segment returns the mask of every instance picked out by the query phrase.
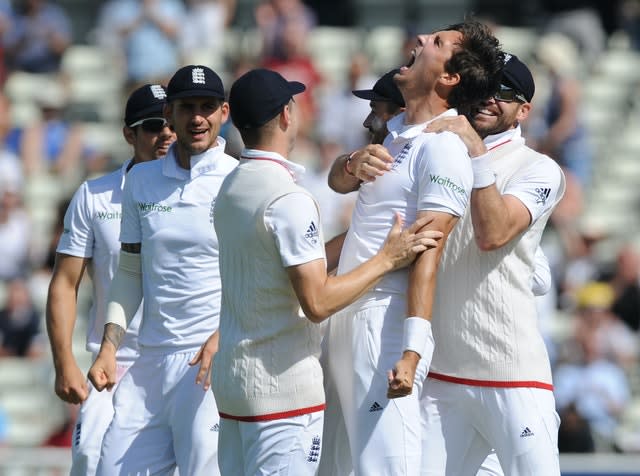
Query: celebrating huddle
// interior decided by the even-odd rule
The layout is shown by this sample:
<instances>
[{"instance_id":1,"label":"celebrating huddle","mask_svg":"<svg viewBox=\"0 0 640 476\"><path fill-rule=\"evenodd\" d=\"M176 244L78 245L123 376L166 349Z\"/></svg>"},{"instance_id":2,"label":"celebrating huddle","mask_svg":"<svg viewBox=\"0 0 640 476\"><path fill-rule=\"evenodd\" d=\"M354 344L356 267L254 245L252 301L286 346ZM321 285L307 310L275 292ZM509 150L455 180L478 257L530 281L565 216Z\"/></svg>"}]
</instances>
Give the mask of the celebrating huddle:
<instances>
[{"instance_id":1,"label":"celebrating huddle","mask_svg":"<svg viewBox=\"0 0 640 476\"><path fill-rule=\"evenodd\" d=\"M317 200L298 184L305 168L292 161L298 128L297 96L306 86L266 69L252 69L232 83L227 103L221 78L205 65L189 65L177 71L166 86L145 85L129 97L123 132L135 156L118 172L82 184L68 210L49 293L47 320L56 369L56 391L63 400L83 404L74 438L72 474L127 475L131 474L232 475L560 475L557 444L558 421L553 398L549 360L537 327L534 295L544 292L544 258L538 247L547 219L564 193L564 176L554 161L526 147L518 124L527 117L535 88L530 71L517 57L504 53L486 26L470 20L417 38L410 63L383 76L371 90L353 92L371 102L372 113L365 123L374 139L371 145L336 159L328 184L339 193L358 191L349 231L324 243ZM87 386L68 348L75 318L75 288L87 263L94 277L94 311L88 347L95 355ZM245 145L239 161L225 154L220 128L230 115ZM107 227L95 217L106 211L123 218Z\"/></svg>"}]
</instances>

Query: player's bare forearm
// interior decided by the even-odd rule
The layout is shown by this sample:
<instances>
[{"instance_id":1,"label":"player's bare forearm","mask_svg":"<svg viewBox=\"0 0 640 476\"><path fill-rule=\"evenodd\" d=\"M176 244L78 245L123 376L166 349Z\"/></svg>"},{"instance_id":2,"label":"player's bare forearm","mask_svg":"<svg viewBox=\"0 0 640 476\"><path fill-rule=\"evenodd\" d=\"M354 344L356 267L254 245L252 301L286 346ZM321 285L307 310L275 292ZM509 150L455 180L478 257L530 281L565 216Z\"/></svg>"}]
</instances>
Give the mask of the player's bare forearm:
<instances>
[{"instance_id":1,"label":"player's bare forearm","mask_svg":"<svg viewBox=\"0 0 640 476\"><path fill-rule=\"evenodd\" d=\"M427 228L443 233L443 237L436 248L430 249L422 253L415 261L409 269L409 274L407 296L407 316L413 316L431 319L431 315L435 294L437 270L448 236L459 219L447 213L437 212L419 212L418 217L431 219Z\"/></svg>"},{"instance_id":2,"label":"player's bare forearm","mask_svg":"<svg viewBox=\"0 0 640 476\"><path fill-rule=\"evenodd\" d=\"M305 315L313 322L320 322L339 310L352 303L378 282L385 273L410 264L418 254L432 246L436 246L439 235L435 240L432 232L421 231L428 219L420 219L403 231L400 218L396 216L396 220L388 235L387 240L380 251L373 257L346 274L335 276L327 276L324 260L317 260L300 265L287 268L290 279Z\"/></svg>"},{"instance_id":3,"label":"player's bare forearm","mask_svg":"<svg viewBox=\"0 0 640 476\"><path fill-rule=\"evenodd\" d=\"M331 168L328 179L329 186L335 191L339 193L345 194L359 189L361 181L356 177L347 173L345 165L349 157L348 153L337 157Z\"/></svg>"},{"instance_id":4,"label":"player's bare forearm","mask_svg":"<svg viewBox=\"0 0 640 476\"><path fill-rule=\"evenodd\" d=\"M88 396L88 389L85 377L79 367L72 351L72 337L76 319L77 293L88 259L57 253L55 261L53 275L49 286L46 307L46 325L54 363L55 375L54 389L57 396L68 403L77 404L83 402Z\"/></svg>"},{"instance_id":5,"label":"player's bare forearm","mask_svg":"<svg viewBox=\"0 0 640 476\"><path fill-rule=\"evenodd\" d=\"M480 249L485 251L499 248L505 245L529 226L531 219L530 213L526 207L519 199L512 195L501 195L495 184L482 188L474 188L471 195L470 206L475 239Z\"/></svg>"},{"instance_id":6,"label":"player's bare forearm","mask_svg":"<svg viewBox=\"0 0 640 476\"><path fill-rule=\"evenodd\" d=\"M114 354L119 347L123 339L126 332L127 331L117 324L111 323L107 323L104 327L104 332L100 352L104 350L113 350Z\"/></svg>"},{"instance_id":7,"label":"player's bare forearm","mask_svg":"<svg viewBox=\"0 0 640 476\"><path fill-rule=\"evenodd\" d=\"M346 232L338 235L330 240L325 245L325 252L327 263L327 270L329 273L336 269L338 265L339 259L346 235Z\"/></svg>"}]
</instances>

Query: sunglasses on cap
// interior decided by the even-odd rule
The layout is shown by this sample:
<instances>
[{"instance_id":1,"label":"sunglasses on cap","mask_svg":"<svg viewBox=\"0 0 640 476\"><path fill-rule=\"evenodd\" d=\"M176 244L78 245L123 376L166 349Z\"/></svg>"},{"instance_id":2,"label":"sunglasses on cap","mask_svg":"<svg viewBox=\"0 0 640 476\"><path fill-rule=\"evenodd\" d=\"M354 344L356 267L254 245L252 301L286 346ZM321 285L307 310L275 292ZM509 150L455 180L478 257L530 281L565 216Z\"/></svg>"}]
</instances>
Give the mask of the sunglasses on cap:
<instances>
[{"instance_id":1,"label":"sunglasses on cap","mask_svg":"<svg viewBox=\"0 0 640 476\"><path fill-rule=\"evenodd\" d=\"M171 128L168 123L166 119L158 117L152 117L148 118L142 119L133 123L129 127L133 128L137 126L140 126L144 132L153 133L159 133L167 126Z\"/></svg>"},{"instance_id":2,"label":"sunglasses on cap","mask_svg":"<svg viewBox=\"0 0 640 476\"><path fill-rule=\"evenodd\" d=\"M500 89L494 96L495 101L508 102L512 102L517 101L523 103L527 102L527 101L523 94L518 91L517 90L501 84Z\"/></svg>"}]
</instances>

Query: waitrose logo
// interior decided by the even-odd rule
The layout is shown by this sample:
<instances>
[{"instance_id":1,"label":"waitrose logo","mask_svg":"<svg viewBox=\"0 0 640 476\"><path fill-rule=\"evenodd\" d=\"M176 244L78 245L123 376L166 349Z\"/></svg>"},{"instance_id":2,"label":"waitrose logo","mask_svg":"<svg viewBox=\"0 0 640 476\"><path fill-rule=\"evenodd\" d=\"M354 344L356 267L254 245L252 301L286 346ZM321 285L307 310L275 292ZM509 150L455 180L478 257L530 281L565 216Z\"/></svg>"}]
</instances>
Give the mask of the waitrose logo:
<instances>
[{"instance_id":1,"label":"waitrose logo","mask_svg":"<svg viewBox=\"0 0 640 476\"><path fill-rule=\"evenodd\" d=\"M173 208L169 206L165 206L154 202L138 202L138 207L140 211L145 212L149 212L153 211L158 212L171 212Z\"/></svg>"},{"instance_id":2,"label":"waitrose logo","mask_svg":"<svg viewBox=\"0 0 640 476\"><path fill-rule=\"evenodd\" d=\"M102 211L96 213L96 218L99 220L120 220L122 216L121 212L117 211L111 212Z\"/></svg>"},{"instance_id":3,"label":"waitrose logo","mask_svg":"<svg viewBox=\"0 0 640 476\"><path fill-rule=\"evenodd\" d=\"M448 177L443 177L436 175L430 174L430 180L431 182L451 189L455 192L461 194L465 194L465 190L461 187L455 183Z\"/></svg>"}]
</instances>

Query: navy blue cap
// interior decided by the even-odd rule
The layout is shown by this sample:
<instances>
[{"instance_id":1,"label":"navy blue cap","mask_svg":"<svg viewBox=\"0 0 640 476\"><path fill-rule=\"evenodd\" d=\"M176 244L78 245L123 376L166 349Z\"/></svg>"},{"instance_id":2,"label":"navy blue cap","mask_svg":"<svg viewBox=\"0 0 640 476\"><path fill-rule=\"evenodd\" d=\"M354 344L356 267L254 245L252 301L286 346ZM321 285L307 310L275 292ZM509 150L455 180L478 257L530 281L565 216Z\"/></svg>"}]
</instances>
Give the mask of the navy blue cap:
<instances>
[{"instance_id":1,"label":"navy blue cap","mask_svg":"<svg viewBox=\"0 0 640 476\"><path fill-rule=\"evenodd\" d=\"M295 81L288 81L277 72L266 69L253 69L238 78L231 87L229 98L230 114L234 125L239 129L259 128L280 113L285 105L291 100L293 96L306 90L305 84Z\"/></svg>"},{"instance_id":2,"label":"navy blue cap","mask_svg":"<svg viewBox=\"0 0 640 476\"><path fill-rule=\"evenodd\" d=\"M166 103L167 94L165 89L162 85L156 84L145 84L132 92L127 101L125 109L125 115L124 122L128 126L142 119L153 117L163 117L163 108Z\"/></svg>"},{"instance_id":3,"label":"navy blue cap","mask_svg":"<svg viewBox=\"0 0 640 476\"><path fill-rule=\"evenodd\" d=\"M502 82L505 86L509 86L523 94L527 102L531 102L535 92L535 83L531 72L525 64L519 60L517 56L505 52L505 62L503 72Z\"/></svg>"},{"instance_id":4,"label":"navy blue cap","mask_svg":"<svg viewBox=\"0 0 640 476\"><path fill-rule=\"evenodd\" d=\"M211 69L206 66L200 65L189 65L179 69L170 80L167 87L167 100L170 102L176 99L188 97L213 97L221 99L225 99L224 88L221 78Z\"/></svg>"},{"instance_id":5,"label":"navy blue cap","mask_svg":"<svg viewBox=\"0 0 640 476\"><path fill-rule=\"evenodd\" d=\"M364 90L355 90L351 93L360 98L372 101L378 101L391 102L400 107L405 107L405 101L398 87L393 80L394 75L399 72L399 67L384 74L381 78L377 80L372 89Z\"/></svg>"}]
</instances>

